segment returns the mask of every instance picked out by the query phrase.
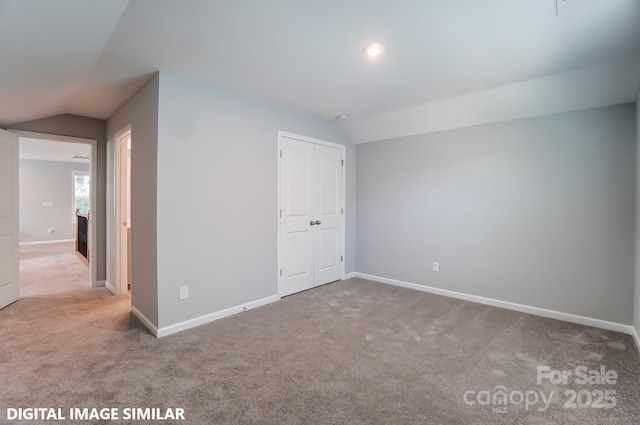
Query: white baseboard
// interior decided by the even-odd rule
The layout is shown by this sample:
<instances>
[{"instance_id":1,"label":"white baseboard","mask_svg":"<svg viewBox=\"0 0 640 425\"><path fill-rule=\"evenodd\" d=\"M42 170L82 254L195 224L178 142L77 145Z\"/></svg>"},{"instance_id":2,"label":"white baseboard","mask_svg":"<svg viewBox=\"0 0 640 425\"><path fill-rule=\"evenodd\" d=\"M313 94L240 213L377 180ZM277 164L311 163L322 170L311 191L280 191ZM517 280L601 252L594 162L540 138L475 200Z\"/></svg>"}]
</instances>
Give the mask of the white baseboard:
<instances>
[{"instance_id":1,"label":"white baseboard","mask_svg":"<svg viewBox=\"0 0 640 425\"><path fill-rule=\"evenodd\" d=\"M638 331L633 325L632 328L632 336L634 340L636 347L639 353L640 351L640 337L638 333Z\"/></svg>"},{"instance_id":2,"label":"white baseboard","mask_svg":"<svg viewBox=\"0 0 640 425\"><path fill-rule=\"evenodd\" d=\"M107 281L106 280L101 282L104 282L104 286L113 294L116 295L117 293L116 289Z\"/></svg>"},{"instance_id":3,"label":"white baseboard","mask_svg":"<svg viewBox=\"0 0 640 425\"><path fill-rule=\"evenodd\" d=\"M131 312L150 330L154 336L159 337L158 334L158 329L153 323L150 319L149 319L141 312L134 306L131 307Z\"/></svg>"},{"instance_id":4,"label":"white baseboard","mask_svg":"<svg viewBox=\"0 0 640 425\"><path fill-rule=\"evenodd\" d=\"M497 307L530 314L598 328L613 331L620 332L625 334L634 335L635 329L633 326L594 318L567 313L536 307L520 304L484 297L418 284L392 279L356 272L357 277L383 283L417 290L463 300ZM638 344L637 332L636 334L636 344Z\"/></svg>"},{"instance_id":5,"label":"white baseboard","mask_svg":"<svg viewBox=\"0 0 640 425\"><path fill-rule=\"evenodd\" d=\"M352 273L348 273L343 276L343 280L351 279L352 278L356 277L356 272L350 272Z\"/></svg>"},{"instance_id":6,"label":"white baseboard","mask_svg":"<svg viewBox=\"0 0 640 425\"><path fill-rule=\"evenodd\" d=\"M56 240L42 241L24 242L20 242L19 245L21 246L40 245L53 244L64 243L75 242L75 239L65 239L61 240Z\"/></svg>"},{"instance_id":7,"label":"white baseboard","mask_svg":"<svg viewBox=\"0 0 640 425\"><path fill-rule=\"evenodd\" d=\"M175 324L159 328L157 331L156 336L159 338L192 328L242 312L246 309L249 310L255 308L280 300L279 295L274 295L260 299L247 303L232 307Z\"/></svg>"},{"instance_id":8,"label":"white baseboard","mask_svg":"<svg viewBox=\"0 0 640 425\"><path fill-rule=\"evenodd\" d=\"M99 280L97 281L96 282L96 286L94 287L103 287L107 286L108 282L105 280ZM110 287L110 284L109 285Z\"/></svg>"}]
</instances>

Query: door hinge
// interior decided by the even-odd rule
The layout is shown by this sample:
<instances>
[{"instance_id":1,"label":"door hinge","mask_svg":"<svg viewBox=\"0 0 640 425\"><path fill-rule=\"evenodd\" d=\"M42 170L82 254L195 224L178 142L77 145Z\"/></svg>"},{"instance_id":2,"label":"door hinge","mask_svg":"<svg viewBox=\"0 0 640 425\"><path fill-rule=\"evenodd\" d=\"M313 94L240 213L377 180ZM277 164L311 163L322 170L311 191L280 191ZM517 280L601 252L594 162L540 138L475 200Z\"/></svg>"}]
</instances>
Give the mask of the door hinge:
<instances>
[{"instance_id":1,"label":"door hinge","mask_svg":"<svg viewBox=\"0 0 640 425\"><path fill-rule=\"evenodd\" d=\"M341 262L343 262L344 261L343 256L342 254L341 256Z\"/></svg>"},{"instance_id":2,"label":"door hinge","mask_svg":"<svg viewBox=\"0 0 640 425\"><path fill-rule=\"evenodd\" d=\"M341 208L341 214L344 214L344 208Z\"/></svg>"},{"instance_id":3,"label":"door hinge","mask_svg":"<svg viewBox=\"0 0 640 425\"><path fill-rule=\"evenodd\" d=\"M282 217L282 210L281 208L279 213L280 217Z\"/></svg>"},{"instance_id":4,"label":"door hinge","mask_svg":"<svg viewBox=\"0 0 640 425\"><path fill-rule=\"evenodd\" d=\"M343 168L344 166L344 160L341 160L341 164Z\"/></svg>"},{"instance_id":5,"label":"door hinge","mask_svg":"<svg viewBox=\"0 0 640 425\"><path fill-rule=\"evenodd\" d=\"M283 271L281 267L280 272L280 276L284 275L283 274Z\"/></svg>"},{"instance_id":6,"label":"door hinge","mask_svg":"<svg viewBox=\"0 0 640 425\"><path fill-rule=\"evenodd\" d=\"M280 150L280 158L284 157L283 156L283 152L284 151Z\"/></svg>"}]
</instances>

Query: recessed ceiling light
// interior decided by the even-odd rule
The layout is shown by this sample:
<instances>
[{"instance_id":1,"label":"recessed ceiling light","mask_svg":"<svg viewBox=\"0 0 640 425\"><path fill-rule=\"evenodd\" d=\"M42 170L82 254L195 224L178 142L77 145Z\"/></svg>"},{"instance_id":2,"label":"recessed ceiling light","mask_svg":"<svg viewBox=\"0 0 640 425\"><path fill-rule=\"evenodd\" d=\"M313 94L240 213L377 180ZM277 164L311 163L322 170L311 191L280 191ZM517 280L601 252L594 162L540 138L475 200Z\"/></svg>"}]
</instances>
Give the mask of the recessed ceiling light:
<instances>
[{"instance_id":1,"label":"recessed ceiling light","mask_svg":"<svg viewBox=\"0 0 640 425\"><path fill-rule=\"evenodd\" d=\"M337 115L335 118L335 119L340 120L344 120L348 119L348 116L346 115Z\"/></svg>"},{"instance_id":2,"label":"recessed ceiling light","mask_svg":"<svg viewBox=\"0 0 640 425\"><path fill-rule=\"evenodd\" d=\"M365 46L363 50L366 56L371 57L376 57L380 56L383 52L385 47L380 44L375 43Z\"/></svg>"}]
</instances>

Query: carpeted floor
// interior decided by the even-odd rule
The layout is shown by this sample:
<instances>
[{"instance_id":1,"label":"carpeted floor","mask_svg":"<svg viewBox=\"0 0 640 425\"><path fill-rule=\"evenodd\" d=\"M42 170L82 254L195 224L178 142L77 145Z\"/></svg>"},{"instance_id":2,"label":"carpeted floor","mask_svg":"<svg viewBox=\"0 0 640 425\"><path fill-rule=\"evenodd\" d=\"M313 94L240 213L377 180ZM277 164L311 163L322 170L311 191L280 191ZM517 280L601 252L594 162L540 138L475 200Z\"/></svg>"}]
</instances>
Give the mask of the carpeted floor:
<instances>
[{"instance_id":1,"label":"carpeted floor","mask_svg":"<svg viewBox=\"0 0 640 425\"><path fill-rule=\"evenodd\" d=\"M63 243L20 246L20 297L59 293L73 290L89 288L89 266L75 251L75 242L67 242Z\"/></svg>"},{"instance_id":2,"label":"carpeted floor","mask_svg":"<svg viewBox=\"0 0 640 425\"><path fill-rule=\"evenodd\" d=\"M150 335L130 313L129 297L109 295L105 288L26 298L0 311L0 404L0 422L6 418L6 407L60 407L64 412L73 407L130 407L185 408L186 424L640 424L640 358L629 336L352 278L291 296L281 301L159 340ZM616 383L577 385L573 373L566 384L553 385L546 378L537 384L537 366L548 366L553 370L574 370L580 366L599 371L602 366L617 373ZM605 390L613 391L602 404L617 403L612 409L591 407ZM572 391L582 391L576 408L566 407ZM507 395L507 404L492 403L493 396L502 389ZM541 396L552 399L546 411ZM528 410L521 396L529 399ZM540 401L533 405L535 391Z\"/></svg>"}]
</instances>

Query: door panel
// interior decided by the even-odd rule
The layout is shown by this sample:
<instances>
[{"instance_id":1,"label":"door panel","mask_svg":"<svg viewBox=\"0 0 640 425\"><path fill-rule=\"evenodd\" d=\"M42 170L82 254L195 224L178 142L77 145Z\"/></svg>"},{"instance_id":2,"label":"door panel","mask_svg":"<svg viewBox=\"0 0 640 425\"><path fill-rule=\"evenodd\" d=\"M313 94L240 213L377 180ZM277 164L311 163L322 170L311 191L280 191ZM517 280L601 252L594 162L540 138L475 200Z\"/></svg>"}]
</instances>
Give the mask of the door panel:
<instances>
[{"instance_id":1,"label":"door panel","mask_svg":"<svg viewBox=\"0 0 640 425\"><path fill-rule=\"evenodd\" d=\"M343 270L342 264L344 236L343 223L343 149L327 146L290 138L282 137L280 141L281 154L280 185L281 218L280 225L280 256L281 276L279 280L279 294L283 296L341 279Z\"/></svg>"},{"instance_id":2,"label":"door panel","mask_svg":"<svg viewBox=\"0 0 640 425\"><path fill-rule=\"evenodd\" d=\"M338 233L336 228L328 228L326 229L317 229L316 269L316 273L323 273L331 269L337 269L339 264ZM333 280L329 280L323 279L319 277L317 284L324 284Z\"/></svg>"},{"instance_id":3,"label":"door panel","mask_svg":"<svg viewBox=\"0 0 640 425\"><path fill-rule=\"evenodd\" d=\"M283 267L287 272L286 277L290 279L305 275L310 277L313 271L309 266L308 256L307 254L312 247L311 235L309 231L301 231L299 232L288 232L286 236L287 238L285 242L286 250L285 254L286 262Z\"/></svg>"},{"instance_id":4,"label":"door panel","mask_svg":"<svg viewBox=\"0 0 640 425\"><path fill-rule=\"evenodd\" d=\"M0 308L12 303L19 298L19 273L18 236L18 137L11 133L0 130Z\"/></svg>"},{"instance_id":5,"label":"door panel","mask_svg":"<svg viewBox=\"0 0 640 425\"><path fill-rule=\"evenodd\" d=\"M287 178L286 198L287 202L286 209L288 217L308 217L311 212L311 174L311 164L313 151L297 148L288 147L283 154L286 162Z\"/></svg>"},{"instance_id":6,"label":"door panel","mask_svg":"<svg viewBox=\"0 0 640 425\"><path fill-rule=\"evenodd\" d=\"M334 216L338 216L338 206L340 202L338 198L339 187L338 186L338 179L341 172L339 161L341 152L337 149L333 148L327 148L320 146L316 147L319 175L319 202L318 213L324 216L329 215Z\"/></svg>"},{"instance_id":7,"label":"door panel","mask_svg":"<svg viewBox=\"0 0 640 425\"><path fill-rule=\"evenodd\" d=\"M14 208L14 200L12 195L13 191L12 187L13 183L13 149L11 144L0 139L0 194L2 202L0 202L0 218L10 217Z\"/></svg>"},{"instance_id":8,"label":"door panel","mask_svg":"<svg viewBox=\"0 0 640 425\"><path fill-rule=\"evenodd\" d=\"M14 259L14 255L13 251L14 247L14 238L10 235L0 236L0 290L13 281L13 268L10 262Z\"/></svg>"},{"instance_id":9,"label":"door panel","mask_svg":"<svg viewBox=\"0 0 640 425\"><path fill-rule=\"evenodd\" d=\"M338 280L342 277L341 258L341 226L342 222L341 218L342 190L342 150L328 146L316 145L315 149L318 174L318 191L317 196L318 202L316 214L321 224L317 225L315 230L317 234L315 247L316 251L315 260L315 286Z\"/></svg>"},{"instance_id":10,"label":"door panel","mask_svg":"<svg viewBox=\"0 0 640 425\"><path fill-rule=\"evenodd\" d=\"M282 157L281 162L281 230L280 240L283 245L282 250L280 288L279 292L281 296L308 289L314 286L314 271L313 242L310 223L312 215L312 195L314 191L312 178L314 145L295 143L295 140L281 142Z\"/></svg>"}]
</instances>

